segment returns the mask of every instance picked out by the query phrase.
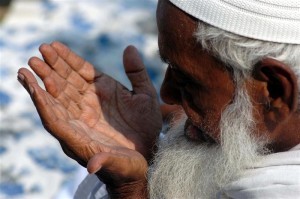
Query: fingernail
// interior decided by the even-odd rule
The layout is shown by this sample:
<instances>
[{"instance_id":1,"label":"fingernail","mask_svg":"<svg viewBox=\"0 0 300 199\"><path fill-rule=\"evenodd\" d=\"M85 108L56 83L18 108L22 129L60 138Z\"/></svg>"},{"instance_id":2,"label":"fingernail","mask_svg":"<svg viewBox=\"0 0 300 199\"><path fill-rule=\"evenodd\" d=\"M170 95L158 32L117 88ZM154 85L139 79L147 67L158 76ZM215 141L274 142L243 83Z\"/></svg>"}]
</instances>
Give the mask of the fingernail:
<instances>
[{"instance_id":1,"label":"fingernail","mask_svg":"<svg viewBox=\"0 0 300 199\"><path fill-rule=\"evenodd\" d=\"M17 79L22 86L25 86L24 81L23 82L24 78L24 76L20 77L20 75L18 75ZM22 78L23 78L23 79L22 79Z\"/></svg>"},{"instance_id":2,"label":"fingernail","mask_svg":"<svg viewBox=\"0 0 300 199\"><path fill-rule=\"evenodd\" d=\"M88 167L87 169L89 173L90 174L94 174L98 172L102 167L103 166L100 166L96 168L90 168Z\"/></svg>"},{"instance_id":3,"label":"fingernail","mask_svg":"<svg viewBox=\"0 0 300 199\"><path fill-rule=\"evenodd\" d=\"M24 81L25 78L24 75L23 75L19 73L18 74L18 78L19 80Z\"/></svg>"}]
</instances>

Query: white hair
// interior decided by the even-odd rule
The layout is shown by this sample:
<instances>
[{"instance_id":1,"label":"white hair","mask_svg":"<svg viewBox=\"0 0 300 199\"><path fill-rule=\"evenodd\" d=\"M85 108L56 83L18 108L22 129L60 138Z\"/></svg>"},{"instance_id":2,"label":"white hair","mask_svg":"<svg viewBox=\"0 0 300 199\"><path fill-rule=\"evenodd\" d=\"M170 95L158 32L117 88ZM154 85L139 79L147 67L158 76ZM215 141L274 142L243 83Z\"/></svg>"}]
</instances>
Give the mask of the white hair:
<instances>
[{"instance_id":1,"label":"white hair","mask_svg":"<svg viewBox=\"0 0 300 199\"><path fill-rule=\"evenodd\" d=\"M176 121L166 136L160 143L152 165L149 170L149 190L150 198L160 198L164 199L173 198L214 198L221 193L226 184L235 180L244 171L251 168L267 154L271 152L266 149L266 145L269 143L268 137L257 137L253 134L256 126L253 115L253 105L245 87L245 81L251 74L256 64L264 58L269 57L280 61L288 65L295 73L298 79L298 84L300 88L300 45L284 44L256 40L236 35L200 22L199 27L195 35L197 39L204 49L212 53L220 60L232 69L234 81L236 85L235 96L232 103L226 107L221 116L220 125L221 145L211 145L207 143L194 143L187 140L184 135L184 127L185 117L180 121Z\"/></svg>"},{"instance_id":2,"label":"white hair","mask_svg":"<svg viewBox=\"0 0 300 199\"><path fill-rule=\"evenodd\" d=\"M244 87L238 90L233 103L228 106L222 115L220 126L222 136L220 145L215 144L190 142L184 135L184 124L186 120L185 115L173 124L164 139L160 140L158 150L149 171L148 185L150 197L154 199L159 198L163 199L196 198L206 199L215 198L222 193L223 188L230 182L234 181L242 173L246 170L253 167L268 151L265 146L268 141L265 137L256 138L252 133L254 120L251 111L253 107Z\"/></svg>"},{"instance_id":3,"label":"white hair","mask_svg":"<svg viewBox=\"0 0 300 199\"><path fill-rule=\"evenodd\" d=\"M197 40L202 46L206 50L213 53L214 55L228 66L233 69L234 77L237 85L241 83L244 79L250 75L253 70L255 65L264 58L269 57L277 60L287 64L296 75L298 80L298 86L300 89L300 45L292 44L278 43L258 40L245 37L234 34L218 28L214 27L203 22L199 21L197 30L195 34ZM299 95L299 100L298 105L300 108L300 92Z\"/></svg>"}]
</instances>

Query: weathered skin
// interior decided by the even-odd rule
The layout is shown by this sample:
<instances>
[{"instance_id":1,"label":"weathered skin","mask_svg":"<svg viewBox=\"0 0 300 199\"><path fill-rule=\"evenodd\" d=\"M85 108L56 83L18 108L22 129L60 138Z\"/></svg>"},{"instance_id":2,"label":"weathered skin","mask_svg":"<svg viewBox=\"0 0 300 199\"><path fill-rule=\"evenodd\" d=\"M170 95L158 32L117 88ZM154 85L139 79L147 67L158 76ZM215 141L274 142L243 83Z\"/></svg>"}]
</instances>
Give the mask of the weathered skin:
<instances>
[{"instance_id":1,"label":"weathered skin","mask_svg":"<svg viewBox=\"0 0 300 199\"><path fill-rule=\"evenodd\" d=\"M133 86L132 92L110 77L95 70L93 66L72 52L69 48L58 42L54 42L50 45L45 44L41 45L40 50L44 60L34 57L29 60L29 64L32 69L42 80L46 88L46 92L40 87L32 73L24 68L20 69L18 78L30 95L37 109L46 130L59 140L65 153L87 168L91 172L99 171L98 176L106 183L111 194L124 197L121 193L114 191L123 187L132 187L132 194L138 190L136 183L144 186L147 167L147 161L151 159L155 143L162 124L162 120L155 90L150 81L143 64L135 48L130 45L124 52L124 65L125 71Z\"/></svg>"},{"instance_id":2,"label":"weathered skin","mask_svg":"<svg viewBox=\"0 0 300 199\"><path fill-rule=\"evenodd\" d=\"M40 49L44 59L31 58L29 64L32 69L43 81L46 91L40 87L32 73L24 68L20 69L18 78L30 95L38 111L44 126L60 143L65 153L82 165L87 167L90 172L97 172L98 177L106 183L111 198L147 198L147 184L146 175L148 164L152 157L155 142L162 123L162 119L155 91L135 48L131 46L124 51L124 65L125 71L133 86L133 93L119 83L106 75L95 70L92 65L85 61L61 43L55 42L50 45L42 45ZM166 0L159 0L157 14L160 53L162 57L169 65L161 91L161 96L166 103L179 106L171 108L162 108L164 115L168 115L168 110L184 110L189 119L187 123L191 128L200 129L208 135L215 144L220 144L220 134L219 123L222 111L234 100L235 86L232 75L221 62L205 51L197 44L193 34L197 27L197 20L183 12ZM267 136L270 142L269 149L275 152L287 150L300 143L300 121L298 99L299 90L295 73L284 63L269 58L265 58L255 66L252 76L245 82L245 86L254 105L253 110L256 123L254 136ZM193 142L202 141L196 136L186 132L186 137Z\"/></svg>"}]
</instances>

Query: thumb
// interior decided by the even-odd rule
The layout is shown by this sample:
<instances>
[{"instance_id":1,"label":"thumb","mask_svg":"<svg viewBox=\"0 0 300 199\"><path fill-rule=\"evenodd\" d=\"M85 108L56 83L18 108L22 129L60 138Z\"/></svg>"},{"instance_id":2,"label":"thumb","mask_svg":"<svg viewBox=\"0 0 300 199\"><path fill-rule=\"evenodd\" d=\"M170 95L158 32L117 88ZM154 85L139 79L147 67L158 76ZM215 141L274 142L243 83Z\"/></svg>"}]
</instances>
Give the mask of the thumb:
<instances>
[{"instance_id":1,"label":"thumb","mask_svg":"<svg viewBox=\"0 0 300 199\"><path fill-rule=\"evenodd\" d=\"M137 50L134 46L129 46L124 50L123 61L125 71L132 85L133 91L138 94L147 94L151 96L156 96L156 92L154 87L147 73L146 69L140 56Z\"/></svg>"},{"instance_id":2,"label":"thumb","mask_svg":"<svg viewBox=\"0 0 300 199\"><path fill-rule=\"evenodd\" d=\"M87 165L87 169L90 174L95 173L99 171L103 168L104 169L110 170L112 172L119 170L122 166L123 157L118 155L105 152L101 152L96 154L88 161Z\"/></svg>"},{"instance_id":3,"label":"thumb","mask_svg":"<svg viewBox=\"0 0 300 199\"><path fill-rule=\"evenodd\" d=\"M104 165L105 164L107 164L108 159L109 161L109 156L105 153L99 153L95 155L88 161L87 168L88 172L91 174L93 174L99 171Z\"/></svg>"},{"instance_id":4,"label":"thumb","mask_svg":"<svg viewBox=\"0 0 300 199\"><path fill-rule=\"evenodd\" d=\"M96 154L88 161L87 168L88 172L91 173L96 174L98 178L108 186L111 187L119 187L125 183L130 183L128 184L139 182L145 178L148 168L146 160L144 159L142 155L134 151L128 150L124 150L128 152L128 155L122 154L114 154L106 152L101 152Z\"/></svg>"}]
</instances>

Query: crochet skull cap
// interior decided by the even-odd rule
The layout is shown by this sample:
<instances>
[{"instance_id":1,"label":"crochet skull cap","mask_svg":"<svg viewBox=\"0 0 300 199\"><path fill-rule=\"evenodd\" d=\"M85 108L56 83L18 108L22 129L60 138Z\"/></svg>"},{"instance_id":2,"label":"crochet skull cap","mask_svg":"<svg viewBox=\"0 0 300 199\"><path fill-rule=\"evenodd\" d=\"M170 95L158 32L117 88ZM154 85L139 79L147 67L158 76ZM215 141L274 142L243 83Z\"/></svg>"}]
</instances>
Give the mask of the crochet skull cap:
<instances>
[{"instance_id":1,"label":"crochet skull cap","mask_svg":"<svg viewBox=\"0 0 300 199\"><path fill-rule=\"evenodd\" d=\"M198 19L211 25L235 34L255 39L281 43L300 44L300 0L168 0L180 9Z\"/></svg>"}]
</instances>

